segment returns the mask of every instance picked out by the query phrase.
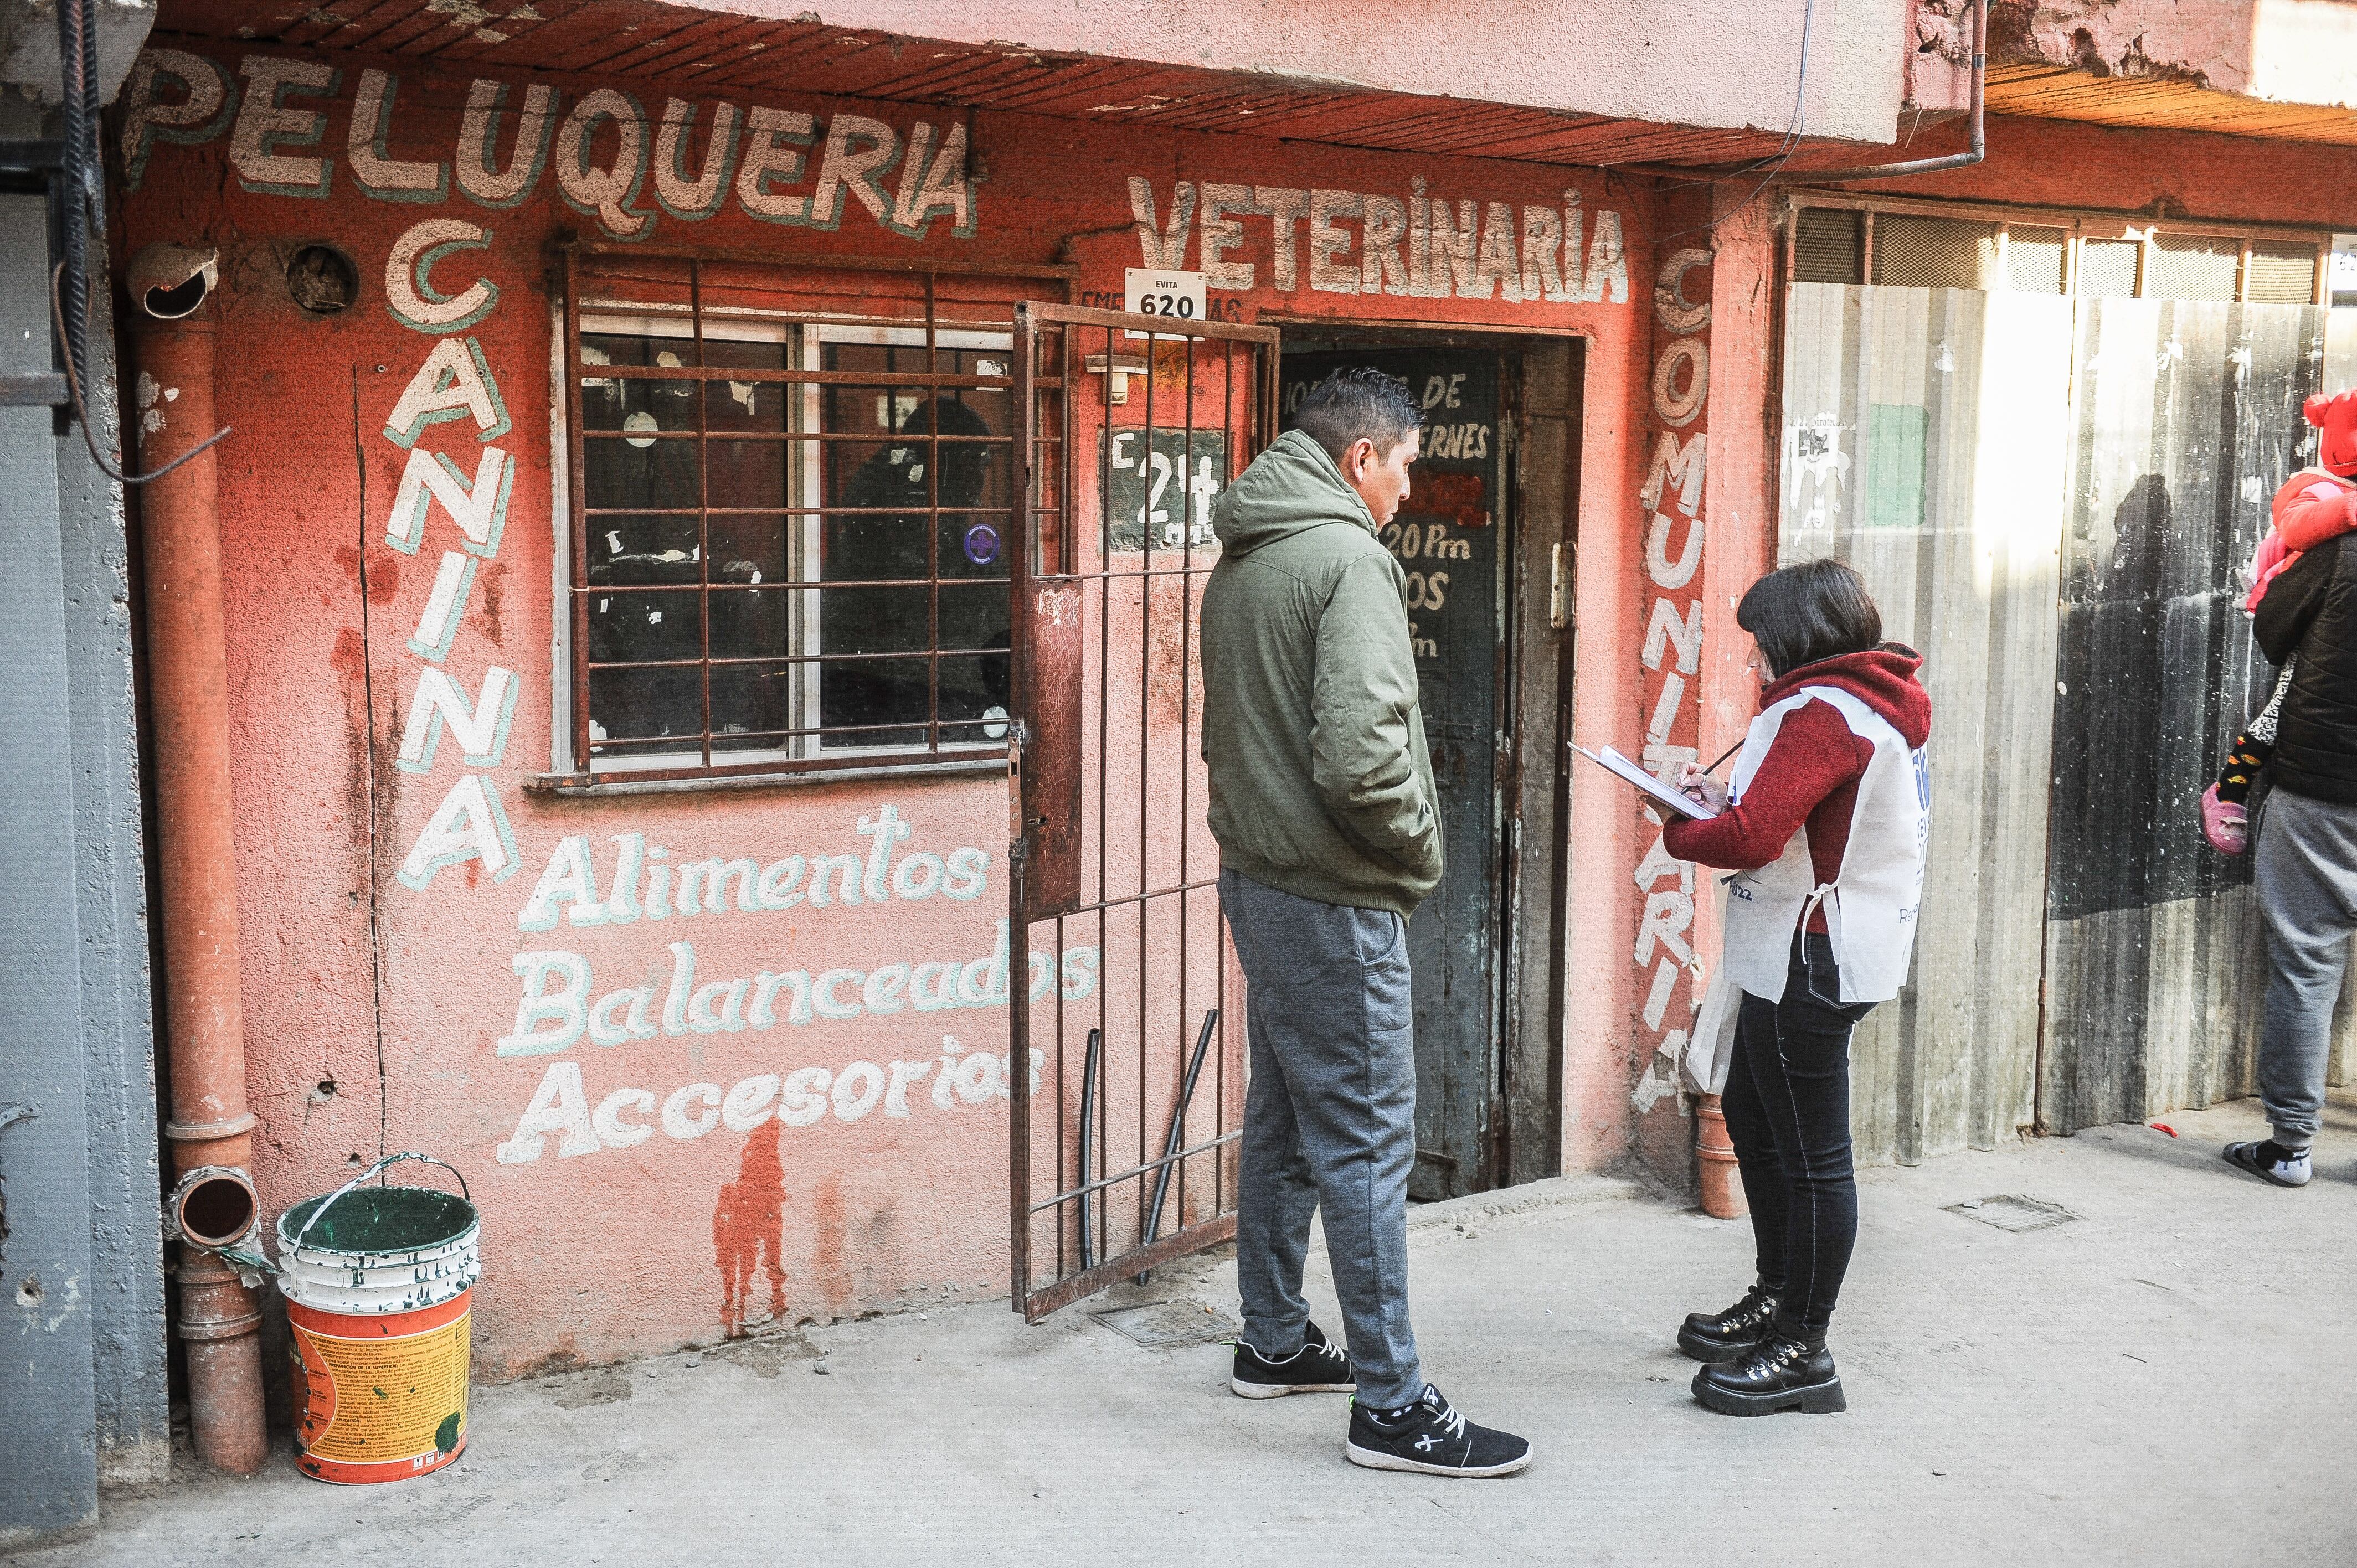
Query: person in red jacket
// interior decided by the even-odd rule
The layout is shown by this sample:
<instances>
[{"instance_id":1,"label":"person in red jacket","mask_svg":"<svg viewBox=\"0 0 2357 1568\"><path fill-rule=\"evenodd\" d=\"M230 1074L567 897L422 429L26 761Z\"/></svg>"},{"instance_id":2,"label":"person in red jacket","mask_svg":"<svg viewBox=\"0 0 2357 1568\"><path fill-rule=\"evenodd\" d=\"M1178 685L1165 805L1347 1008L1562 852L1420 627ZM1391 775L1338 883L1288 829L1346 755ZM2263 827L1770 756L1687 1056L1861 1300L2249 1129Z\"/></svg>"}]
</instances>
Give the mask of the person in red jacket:
<instances>
[{"instance_id":1,"label":"person in red jacket","mask_svg":"<svg viewBox=\"0 0 2357 1568\"><path fill-rule=\"evenodd\" d=\"M2271 506L2272 527L2257 549L2251 570L2252 585L2242 607L2255 617L2272 583L2307 552L2357 527L2357 391L2309 398L2304 406L2304 416L2319 432L2318 465L2294 473L2276 491ZM2296 660L2287 660L2269 702L2234 738L2218 779L2205 792L2201 801L2203 834L2213 848L2227 855L2240 855L2248 845L2248 796L2259 772L2272 753L2278 711L2296 673Z\"/></svg>"},{"instance_id":2,"label":"person in red jacket","mask_svg":"<svg viewBox=\"0 0 2357 1568\"><path fill-rule=\"evenodd\" d=\"M1721 1101L1754 1226L1758 1280L1727 1312L1689 1316L1677 1338L1683 1350L1703 1363L1693 1390L1705 1405L1732 1415L1846 1408L1824 1335L1855 1242L1857 1214L1850 1127L1848 1046L1853 1026L1903 981L1911 949L1928 819L1929 696L1916 680L1921 656L1881 637L1881 618L1855 570L1832 560L1803 563L1763 577L1743 597L1736 619L1755 639L1761 705L1728 790L1689 764L1679 784L1717 815L1667 823L1663 844L1677 858L1732 871L1719 984L1741 984ZM1725 1005L1706 1008L1696 1034L1712 1033Z\"/></svg>"}]
</instances>

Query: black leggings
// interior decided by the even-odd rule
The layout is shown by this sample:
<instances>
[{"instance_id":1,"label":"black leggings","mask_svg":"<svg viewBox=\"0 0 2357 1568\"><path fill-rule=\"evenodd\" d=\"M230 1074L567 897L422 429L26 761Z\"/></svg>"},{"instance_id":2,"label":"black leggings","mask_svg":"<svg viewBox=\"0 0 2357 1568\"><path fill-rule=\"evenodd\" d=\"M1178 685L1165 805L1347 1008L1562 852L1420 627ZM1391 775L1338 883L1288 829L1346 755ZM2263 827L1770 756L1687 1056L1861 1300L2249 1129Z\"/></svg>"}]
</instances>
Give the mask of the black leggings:
<instances>
[{"instance_id":1,"label":"black leggings","mask_svg":"<svg viewBox=\"0 0 2357 1568\"><path fill-rule=\"evenodd\" d=\"M1779 1326L1803 1338L1824 1335L1855 1245L1857 1210L1850 1124L1849 1041L1853 1026L1874 1004L1839 1004L1839 975L1827 936L1810 933L1795 940L1782 1001L1773 1003L1745 993L1721 1107L1736 1154L1755 1232L1760 1282L1780 1298Z\"/></svg>"}]
</instances>

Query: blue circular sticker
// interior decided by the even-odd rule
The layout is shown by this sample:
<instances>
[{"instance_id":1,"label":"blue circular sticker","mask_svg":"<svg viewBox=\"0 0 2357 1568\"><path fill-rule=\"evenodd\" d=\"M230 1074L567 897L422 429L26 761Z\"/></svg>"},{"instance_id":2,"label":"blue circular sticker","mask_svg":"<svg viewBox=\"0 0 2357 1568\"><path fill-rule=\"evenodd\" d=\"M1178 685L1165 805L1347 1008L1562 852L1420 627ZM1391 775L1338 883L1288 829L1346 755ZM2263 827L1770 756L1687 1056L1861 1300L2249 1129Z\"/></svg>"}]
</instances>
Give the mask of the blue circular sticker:
<instances>
[{"instance_id":1,"label":"blue circular sticker","mask_svg":"<svg viewBox=\"0 0 2357 1568\"><path fill-rule=\"evenodd\" d=\"M988 523L977 523L968 528L963 536L963 553L969 561L977 565L988 565L999 558L1000 538L997 529Z\"/></svg>"}]
</instances>

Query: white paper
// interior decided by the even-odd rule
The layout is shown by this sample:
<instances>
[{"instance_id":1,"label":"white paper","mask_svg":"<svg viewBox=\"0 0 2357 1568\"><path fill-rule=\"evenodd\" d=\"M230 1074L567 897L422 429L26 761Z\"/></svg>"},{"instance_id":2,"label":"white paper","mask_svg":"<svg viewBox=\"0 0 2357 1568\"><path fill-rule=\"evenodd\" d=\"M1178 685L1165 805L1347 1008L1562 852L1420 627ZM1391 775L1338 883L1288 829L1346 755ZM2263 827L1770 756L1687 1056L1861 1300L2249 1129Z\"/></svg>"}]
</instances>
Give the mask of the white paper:
<instances>
[{"instance_id":1,"label":"white paper","mask_svg":"<svg viewBox=\"0 0 2357 1568\"><path fill-rule=\"evenodd\" d=\"M1706 821L1716 816L1717 811L1663 784L1612 746L1605 746L1600 754L1574 744L1572 749L1627 781L1652 799L1691 820Z\"/></svg>"}]
</instances>

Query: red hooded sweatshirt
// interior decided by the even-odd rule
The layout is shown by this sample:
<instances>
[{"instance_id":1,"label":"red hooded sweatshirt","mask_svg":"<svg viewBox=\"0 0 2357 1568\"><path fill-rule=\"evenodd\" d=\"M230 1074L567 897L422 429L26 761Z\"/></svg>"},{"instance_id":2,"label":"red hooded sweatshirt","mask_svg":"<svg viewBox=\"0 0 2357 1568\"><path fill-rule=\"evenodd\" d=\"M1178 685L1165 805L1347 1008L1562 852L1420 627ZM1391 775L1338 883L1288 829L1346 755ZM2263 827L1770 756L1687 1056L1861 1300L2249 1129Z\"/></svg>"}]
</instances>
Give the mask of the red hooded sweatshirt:
<instances>
[{"instance_id":1,"label":"red hooded sweatshirt","mask_svg":"<svg viewBox=\"0 0 2357 1568\"><path fill-rule=\"evenodd\" d=\"M1873 756L1873 744L1855 735L1834 705L1813 699L1787 714L1739 804L1706 822L1676 820L1664 828L1663 843L1670 854L1683 860L1727 870L1752 870L1777 861L1796 832L1805 826L1816 880L1821 886L1837 877L1848 839L1857 785ZM1931 700L1915 677L1922 658L1901 644L1887 643L1872 650L1816 661L1781 677L1761 692L1762 711L1808 685L1833 686L1857 696L1893 725L1910 747L1922 747L1930 735ZM1812 931L1827 929L1821 908L1810 922Z\"/></svg>"}]
</instances>

